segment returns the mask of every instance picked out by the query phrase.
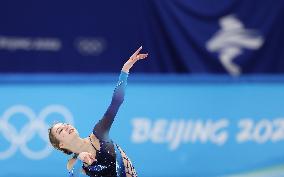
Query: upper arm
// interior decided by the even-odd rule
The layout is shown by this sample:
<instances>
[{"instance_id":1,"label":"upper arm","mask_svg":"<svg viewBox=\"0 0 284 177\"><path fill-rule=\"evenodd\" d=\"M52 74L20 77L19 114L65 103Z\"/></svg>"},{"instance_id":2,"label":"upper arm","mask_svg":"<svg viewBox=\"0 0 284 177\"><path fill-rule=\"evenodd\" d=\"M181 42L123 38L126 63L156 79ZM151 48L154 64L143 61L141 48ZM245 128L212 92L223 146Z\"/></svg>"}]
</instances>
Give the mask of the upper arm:
<instances>
[{"instance_id":1,"label":"upper arm","mask_svg":"<svg viewBox=\"0 0 284 177\"><path fill-rule=\"evenodd\" d=\"M70 158L72 159L69 159L66 166L68 171L70 171L73 167L76 161L76 159L74 158Z\"/></svg>"},{"instance_id":2,"label":"upper arm","mask_svg":"<svg viewBox=\"0 0 284 177\"><path fill-rule=\"evenodd\" d=\"M80 174L86 175L86 173L84 169L82 168L80 164L79 163L80 167L79 168L76 164L76 163L78 159L74 158L70 158L72 159L69 159L66 166L70 176L75 177L79 177L83 176ZM73 172L72 169L74 168L75 168ZM70 175L70 171L71 173L73 175ZM73 167L76 165L77 167Z\"/></svg>"}]
</instances>

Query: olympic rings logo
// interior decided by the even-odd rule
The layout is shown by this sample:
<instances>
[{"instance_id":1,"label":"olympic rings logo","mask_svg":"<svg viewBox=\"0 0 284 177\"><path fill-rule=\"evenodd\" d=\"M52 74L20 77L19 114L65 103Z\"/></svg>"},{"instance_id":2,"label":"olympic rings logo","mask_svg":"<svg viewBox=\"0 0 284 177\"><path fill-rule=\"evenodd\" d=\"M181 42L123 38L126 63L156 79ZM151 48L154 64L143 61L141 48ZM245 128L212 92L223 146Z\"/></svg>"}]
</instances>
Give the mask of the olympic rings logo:
<instances>
[{"instance_id":1,"label":"olympic rings logo","mask_svg":"<svg viewBox=\"0 0 284 177\"><path fill-rule=\"evenodd\" d=\"M9 158L14 155L14 154L18 149L28 158L36 160L45 158L51 153L53 149L50 144L49 141L47 130L50 126L44 121L49 115L54 113L59 114L63 117L65 122L72 124L74 123L72 114L67 108L62 105L50 105L41 110L41 112L37 115L30 107L23 105L14 105L6 110L0 118L0 135L2 134L5 139L11 144L6 150L0 152L0 160ZM22 114L30 121L26 124L18 131L15 126L14 126L9 123L9 119L16 114ZM28 147L27 143L33 139L37 133L41 139L46 143L45 147L41 150L37 151L32 150Z\"/></svg>"}]
</instances>

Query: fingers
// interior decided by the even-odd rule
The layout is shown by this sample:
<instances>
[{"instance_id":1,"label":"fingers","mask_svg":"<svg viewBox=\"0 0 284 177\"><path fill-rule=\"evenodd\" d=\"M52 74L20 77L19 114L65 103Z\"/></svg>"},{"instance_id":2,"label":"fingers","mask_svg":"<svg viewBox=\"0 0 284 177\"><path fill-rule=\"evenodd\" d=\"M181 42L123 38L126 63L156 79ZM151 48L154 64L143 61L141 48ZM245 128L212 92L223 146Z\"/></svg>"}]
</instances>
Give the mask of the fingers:
<instances>
[{"instance_id":1,"label":"fingers","mask_svg":"<svg viewBox=\"0 0 284 177\"><path fill-rule=\"evenodd\" d=\"M96 160L92 154L87 152L83 152L79 154L79 159L81 159L81 160L89 165L90 165Z\"/></svg>"},{"instance_id":2,"label":"fingers","mask_svg":"<svg viewBox=\"0 0 284 177\"><path fill-rule=\"evenodd\" d=\"M132 56L134 56L138 55L141 50L142 50L142 46L140 46L134 53Z\"/></svg>"},{"instance_id":3,"label":"fingers","mask_svg":"<svg viewBox=\"0 0 284 177\"><path fill-rule=\"evenodd\" d=\"M94 156L91 154L89 154L90 164L92 164L95 160Z\"/></svg>"},{"instance_id":4,"label":"fingers","mask_svg":"<svg viewBox=\"0 0 284 177\"><path fill-rule=\"evenodd\" d=\"M84 162L85 162L89 165L90 165L95 161L94 157L90 154L86 155L84 158Z\"/></svg>"},{"instance_id":5,"label":"fingers","mask_svg":"<svg viewBox=\"0 0 284 177\"><path fill-rule=\"evenodd\" d=\"M90 158L92 161L92 162L96 160L94 156L91 154L90 153Z\"/></svg>"},{"instance_id":6,"label":"fingers","mask_svg":"<svg viewBox=\"0 0 284 177\"><path fill-rule=\"evenodd\" d=\"M84 162L88 164L89 165L93 164L91 163L91 159L87 156L84 157Z\"/></svg>"},{"instance_id":7,"label":"fingers","mask_svg":"<svg viewBox=\"0 0 284 177\"><path fill-rule=\"evenodd\" d=\"M148 55L148 53L144 54L141 54L137 55L137 59L139 60L140 59L145 59Z\"/></svg>"},{"instance_id":8,"label":"fingers","mask_svg":"<svg viewBox=\"0 0 284 177\"><path fill-rule=\"evenodd\" d=\"M142 46L138 48L135 52L123 66L122 70L127 72L128 73L129 71L138 60L147 58L148 57L148 53L140 54L138 53L142 50Z\"/></svg>"}]
</instances>

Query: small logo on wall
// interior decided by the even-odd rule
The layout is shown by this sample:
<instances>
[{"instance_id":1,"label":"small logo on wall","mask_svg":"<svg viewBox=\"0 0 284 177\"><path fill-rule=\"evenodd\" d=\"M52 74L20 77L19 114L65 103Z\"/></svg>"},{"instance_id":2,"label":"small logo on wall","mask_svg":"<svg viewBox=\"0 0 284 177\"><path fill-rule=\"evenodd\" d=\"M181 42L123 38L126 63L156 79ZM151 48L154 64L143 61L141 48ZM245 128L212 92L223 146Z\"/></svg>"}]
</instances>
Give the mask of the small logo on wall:
<instances>
[{"instance_id":1,"label":"small logo on wall","mask_svg":"<svg viewBox=\"0 0 284 177\"><path fill-rule=\"evenodd\" d=\"M209 51L214 52L219 52L219 58L221 63L228 72L230 74L236 76L240 75L242 71L241 70L240 66L233 62L236 57L242 54L244 49L256 50L260 48L265 40L263 38L257 31L249 29L245 29L245 28L241 21L231 14L220 19L219 24L220 22L221 29L207 42L206 47Z\"/></svg>"},{"instance_id":2,"label":"small logo on wall","mask_svg":"<svg viewBox=\"0 0 284 177\"><path fill-rule=\"evenodd\" d=\"M80 54L84 56L95 56L100 55L104 50L105 52L106 47L106 43L104 39L99 38L87 37L79 37L81 38L77 38L74 43L75 47Z\"/></svg>"},{"instance_id":3,"label":"small logo on wall","mask_svg":"<svg viewBox=\"0 0 284 177\"><path fill-rule=\"evenodd\" d=\"M6 110L0 118L0 134L9 144L7 148L3 150L1 147L0 156L0 160L11 158L19 149L23 155L30 159L39 160L37 159L42 159L46 157L51 153L53 149L49 142L48 135L48 131L49 126L46 122L46 119L52 114L58 114L63 117L65 122L72 124L74 123L72 114L67 108L62 105L50 105L44 108L37 114L29 107L25 105L14 105ZM37 134L43 142L46 144L45 147L40 150L33 150L28 147L28 142L30 142ZM29 120L24 125L19 131L17 126L10 124L12 123L8 121L13 117L18 117L15 115L20 115Z\"/></svg>"}]
</instances>

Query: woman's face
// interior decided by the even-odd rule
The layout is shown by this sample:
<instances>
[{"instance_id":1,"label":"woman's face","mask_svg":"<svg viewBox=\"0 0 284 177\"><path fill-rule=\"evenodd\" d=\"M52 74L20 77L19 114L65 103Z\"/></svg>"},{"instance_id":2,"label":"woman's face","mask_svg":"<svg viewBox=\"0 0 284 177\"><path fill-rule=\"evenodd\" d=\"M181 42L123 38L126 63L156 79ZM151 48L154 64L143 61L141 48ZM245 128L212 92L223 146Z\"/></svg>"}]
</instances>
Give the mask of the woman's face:
<instances>
[{"instance_id":1,"label":"woman's face","mask_svg":"<svg viewBox=\"0 0 284 177\"><path fill-rule=\"evenodd\" d=\"M65 145L69 145L72 141L73 140L79 137L79 133L78 132L72 125L64 123L58 123L54 125L51 132L59 141L60 142L60 146Z\"/></svg>"}]
</instances>

